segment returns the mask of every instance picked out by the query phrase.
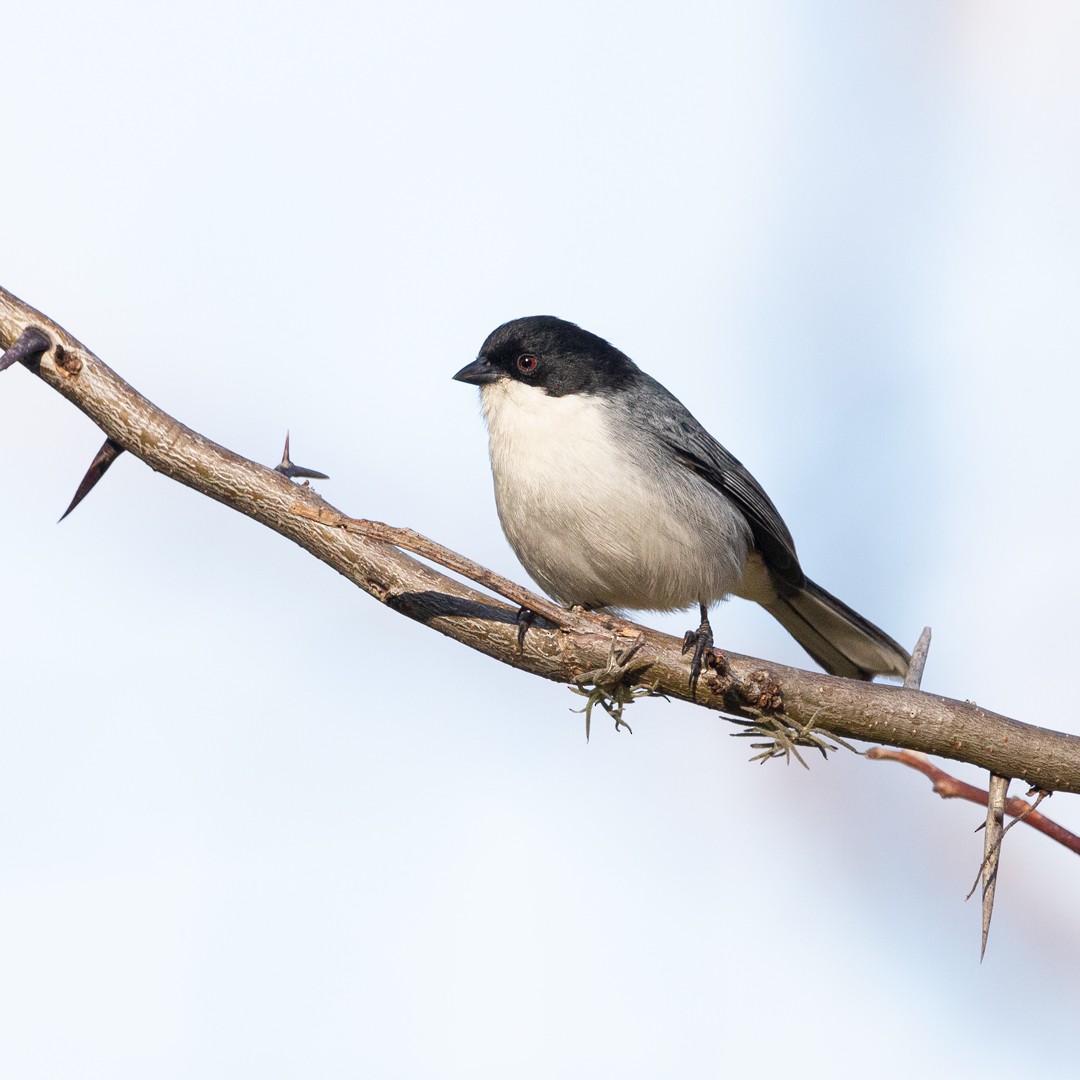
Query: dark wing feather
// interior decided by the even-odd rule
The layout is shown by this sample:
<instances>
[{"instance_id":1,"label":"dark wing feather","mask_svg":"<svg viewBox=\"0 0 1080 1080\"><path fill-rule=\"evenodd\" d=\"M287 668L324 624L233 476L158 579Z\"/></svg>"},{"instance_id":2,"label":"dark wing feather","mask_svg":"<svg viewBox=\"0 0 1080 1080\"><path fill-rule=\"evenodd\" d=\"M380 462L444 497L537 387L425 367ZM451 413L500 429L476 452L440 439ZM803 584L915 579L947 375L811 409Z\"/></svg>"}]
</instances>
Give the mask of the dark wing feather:
<instances>
[{"instance_id":1,"label":"dark wing feather","mask_svg":"<svg viewBox=\"0 0 1080 1080\"><path fill-rule=\"evenodd\" d=\"M658 383L650 379L666 399L662 408L650 410L649 424L678 463L696 473L733 502L744 515L751 530L754 543L768 567L779 581L800 589L806 580L799 563L792 537L775 506L755 479L737 459L709 434L685 407Z\"/></svg>"}]
</instances>

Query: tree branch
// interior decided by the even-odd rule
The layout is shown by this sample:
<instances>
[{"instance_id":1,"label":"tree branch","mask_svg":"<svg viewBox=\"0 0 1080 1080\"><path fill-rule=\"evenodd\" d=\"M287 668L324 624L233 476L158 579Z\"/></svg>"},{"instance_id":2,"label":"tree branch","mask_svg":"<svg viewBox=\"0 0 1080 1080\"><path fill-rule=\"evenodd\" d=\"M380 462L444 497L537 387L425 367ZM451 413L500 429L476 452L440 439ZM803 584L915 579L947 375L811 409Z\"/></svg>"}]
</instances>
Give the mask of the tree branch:
<instances>
[{"instance_id":1,"label":"tree branch","mask_svg":"<svg viewBox=\"0 0 1080 1080\"><path fill-rule=\"evenodd\" d=\"M406 530L370 523L352 523L307 487L298 486L279 472L241 457L183 425L141 395L60 326L0 288L0 347L7 349L29 329L42 332L49 344L43 352L33 334L16 359L89 416L116 446L133 454L157 471L251 517L301 546L385 605L506 664L565 684L577 683L584 673L610 668L613 636L641 643L634 651L632 679L670 696L690 701L688 666L677 639L603 613L567 611ZM804 671L732 653L719 653L698 686L696 704L736 717L768 720L971 762L1000 775L1016 777L1039 789L1080 792L1080 737L1028 725L962 702L912 689L853 681ZM405 547L415 551L513 600L513 606L452 578L403 553ZM541 615L546 623L533 625L518 648L519 605Z\"/></svg>"},{"instance_id":2,"label":"tree branch","mask_svg":"<svg viewBox=\"0 0 1080 1080\"><path fill-rule=\"evenodd\" d=\"M891 761L902 764L919 772L931 780L933 791L943 799L958 798L984 807L988 806L989 792L959 779L947 773L924 756L907 750L891 750L880 747L872 747L864 754L868 759ZM1014 818L1013 824L1023 822L1066 847L1075 854L1080 855L1080 837L1040 813L1033 804L1013 795L1005 800L1005 813Z\"/></svg>"}]
</instances>

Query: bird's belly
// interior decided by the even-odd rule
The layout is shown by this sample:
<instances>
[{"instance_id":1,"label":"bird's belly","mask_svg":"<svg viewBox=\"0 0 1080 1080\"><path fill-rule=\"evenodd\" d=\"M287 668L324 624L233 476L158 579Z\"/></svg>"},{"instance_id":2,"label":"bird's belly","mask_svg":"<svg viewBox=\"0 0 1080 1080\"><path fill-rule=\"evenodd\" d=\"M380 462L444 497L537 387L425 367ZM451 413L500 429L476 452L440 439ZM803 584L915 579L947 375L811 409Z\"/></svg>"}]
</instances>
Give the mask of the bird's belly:
<instances>
[{"instance_id":1,"label":"bird's belly","mask_svg":"<svg viewBox=\"0 0 1080 1080\"><path fill-rule=\"evenodd\" d=\"M674 610L723 598L738 587L748 548L748 531L743 520L724 497L687 470L684 477L679 471L668 485L659 486L647 472L624 458L610 463L594 446L583 469L581 455L552 453L537 458L517 459L509 476L496 468L496 498L501 522L510 543L527 571L552 596L563 603L647 610Z\"/></svg>"}]
</instances>

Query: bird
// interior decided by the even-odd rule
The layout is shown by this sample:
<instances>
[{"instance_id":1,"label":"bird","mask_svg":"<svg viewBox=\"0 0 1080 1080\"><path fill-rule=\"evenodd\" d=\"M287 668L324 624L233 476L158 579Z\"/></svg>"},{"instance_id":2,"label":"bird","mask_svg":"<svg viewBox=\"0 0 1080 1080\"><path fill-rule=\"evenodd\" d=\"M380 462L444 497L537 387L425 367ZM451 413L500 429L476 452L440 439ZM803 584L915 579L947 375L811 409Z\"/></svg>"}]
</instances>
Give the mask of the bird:
<instances>
[{"instance_id":1,"label":"bird","mask_svg":"<svg viewBox=\"0 0 1080 1080\"><path fill-rule=\"evenodd\" d=\"M830 674L867 681L879 675L904 678L911 658L896 641L805 575L791 535L775 506L749 471L700 424L679 399L604 338L556 316L531 316L504 322L486 338L477 357L452 378L479 387L499 519L510 545L529 575L559 604L591 610L678 611L698 607L701 624L684 636L683 653L693 650L689 688L695 696L704 659L714 647L708 608L732 595L756 602L778 620L817 664Z\"/></svg>"}]
</instances>

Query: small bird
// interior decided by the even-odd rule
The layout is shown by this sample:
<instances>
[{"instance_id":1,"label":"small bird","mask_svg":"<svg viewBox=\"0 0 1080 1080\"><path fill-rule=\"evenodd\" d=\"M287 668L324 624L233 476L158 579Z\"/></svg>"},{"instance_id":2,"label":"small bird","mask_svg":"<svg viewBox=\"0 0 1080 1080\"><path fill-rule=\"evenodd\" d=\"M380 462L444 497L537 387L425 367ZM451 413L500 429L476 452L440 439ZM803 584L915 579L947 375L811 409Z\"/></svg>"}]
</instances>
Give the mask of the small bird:
<instances>
[{"instance_id":1,"label":"small bird","mask_svg":"<svg viewBox=\"0 0 1080 1080\"><path fill-rule=\"evenodd\" d=\"M732 594L757 602L778 620L821 667L831 674L867 680L877 675L905 676L910 660L908 653L886 634L804 575L791 535L770 499L744 466L718 443L675 396L605 339L554 316L532 316L507 322L489 334L476 360L453 375L456 380L478 386L487 427L497 509L507 539L530 576L559 603L588 609L679 610L699 605L701 623L684 637L684 653L692 649L691 690L695 692L704 657L713 644L708 607Z\"/></svg>"}]
</instances>

